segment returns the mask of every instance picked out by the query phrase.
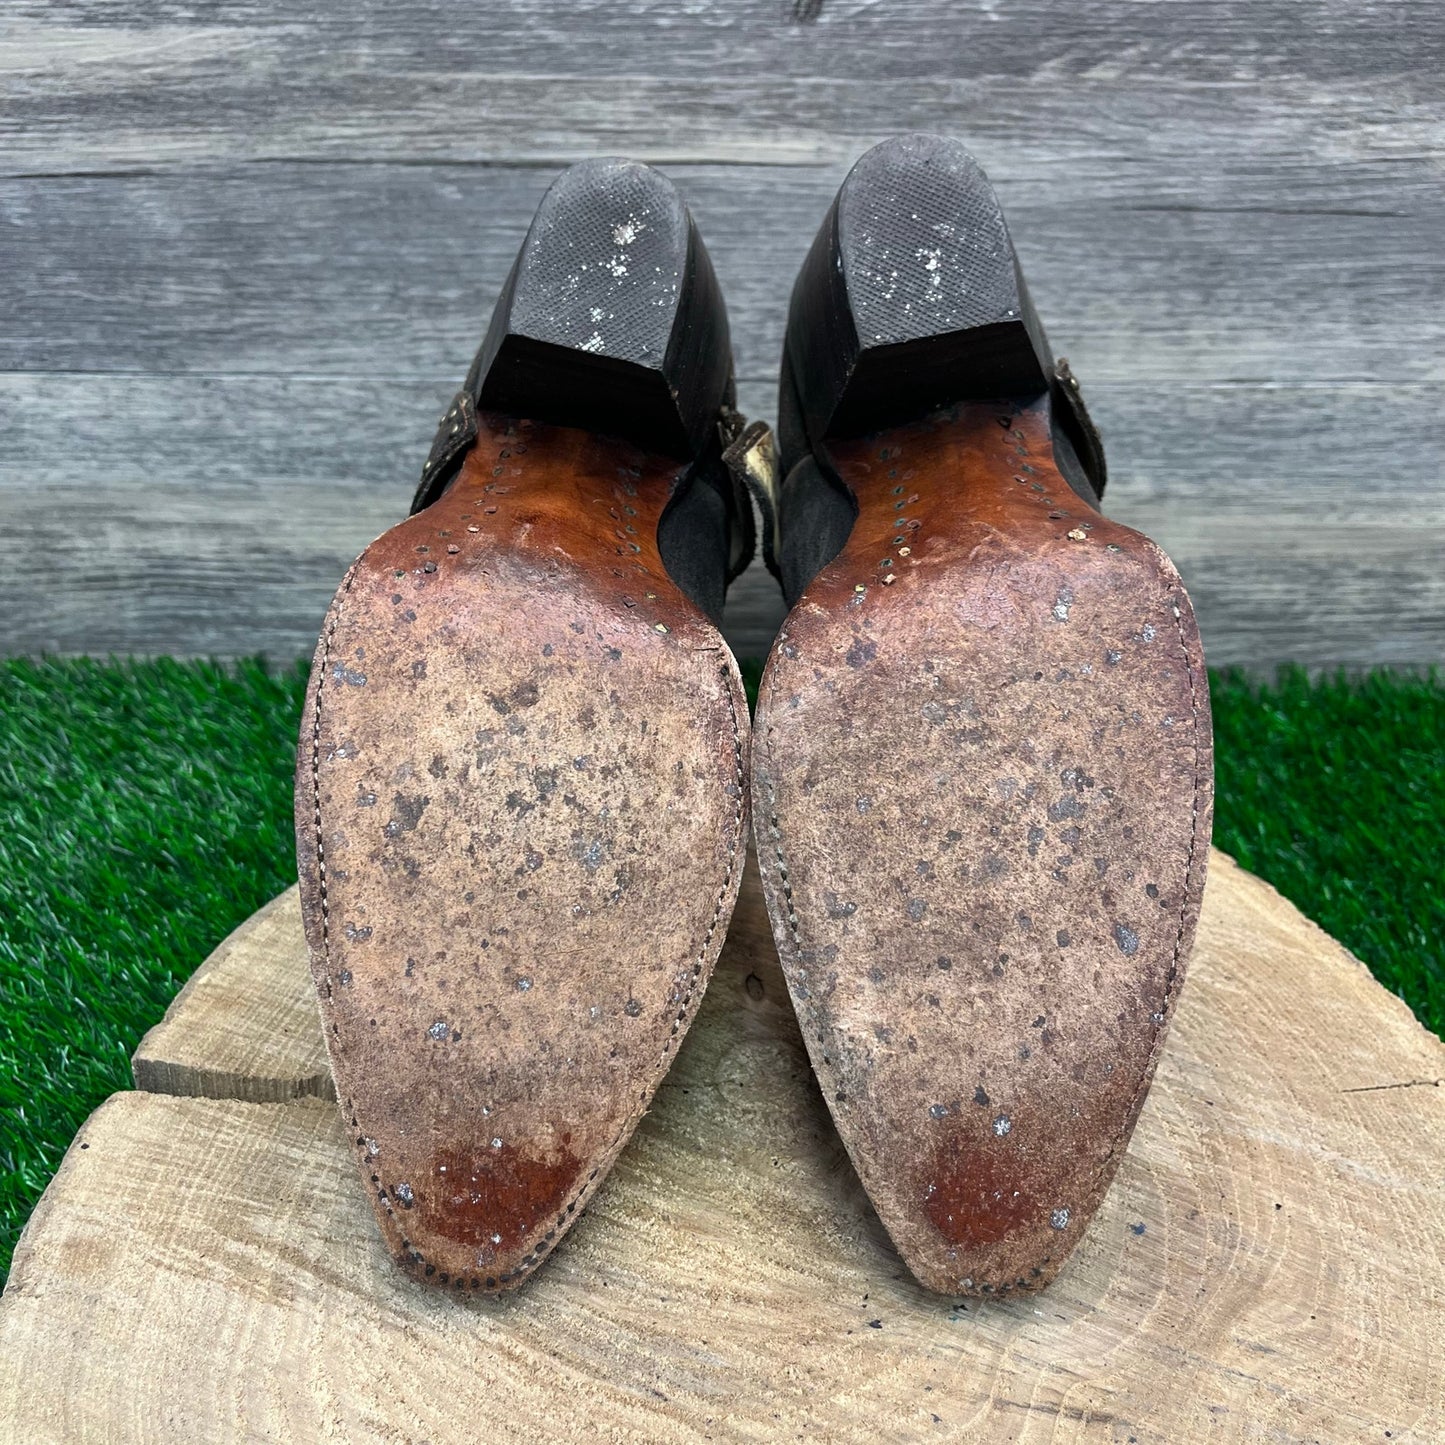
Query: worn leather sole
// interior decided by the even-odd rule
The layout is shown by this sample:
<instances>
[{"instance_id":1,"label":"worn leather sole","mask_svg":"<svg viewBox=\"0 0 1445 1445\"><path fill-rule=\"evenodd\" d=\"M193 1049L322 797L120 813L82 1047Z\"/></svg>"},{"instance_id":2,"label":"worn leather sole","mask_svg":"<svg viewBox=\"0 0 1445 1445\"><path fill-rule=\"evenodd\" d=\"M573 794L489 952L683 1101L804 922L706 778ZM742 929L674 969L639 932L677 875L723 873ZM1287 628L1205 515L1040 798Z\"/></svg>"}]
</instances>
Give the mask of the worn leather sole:
<instances>
[{"instance_id":1,"label":"worn leather sole","mask_svg":"<svg viewBox=\"0 0 1445 1445\"><path fill-rule=\"evenodd\" d=\"M670 579L657 553L657 525L682 464L611 437L481 413L478 440L446 495L372 544L348 573L325 622L305 707L296 789L302 903L332 1069L364 1182L389 1245L400 1261L454 1289L504 1290L522 1281L565 1233L632 1132L686 1031L722 944L744 862L748 713L736 667L717 630Z\"/></svg>"},{"instance_id":2,"label":"worn leather sole","mask_svg":"<svg viewBox=\"0 0 1445 1445\"><path fill-rule=\"evenodd\" d=\"M1183 978L1201 902L1211 817L1212 755L1206 676L1193 612L1174 566L1150 540L1099 515L1103 454L1066 367L1056 366L1025 288L997 199L977 163L954 141L911 135L878 146L855 166L823 224L794 291L785 355L782 429L789 488L801 488L835 554L805 558L803 588L776 641L761 686L754 736L754 812L762 874L782 961L823 1091L862 1182L911 1271L937 1291L997 1295L1046 1285L1079 1240L1116 1170L1145 1097Z\"/></svg>"},{"instance_id":3,"label":"worn leather sole","mask_svg":"<svg viewBox=\"0 0 1445 1445\"><path fill-rule=\"evenodd\" d=\"M1211 740L1202 656L1192 611L1174 568L1151 542L1078 502L1052 468L1044 402L1022 412L974 403L864 441L835 444L830 456L861 507L852 538L786 619L762 681L754 741L754 794L760 863L784 968L823 1090L861 1180L910 1268L931 1289L987 1294L1043 1285L1056 1273L1109 1186L1141 1107L1176 1000L1200 908L1209 833Z\"/></svg>"}]
</instances>

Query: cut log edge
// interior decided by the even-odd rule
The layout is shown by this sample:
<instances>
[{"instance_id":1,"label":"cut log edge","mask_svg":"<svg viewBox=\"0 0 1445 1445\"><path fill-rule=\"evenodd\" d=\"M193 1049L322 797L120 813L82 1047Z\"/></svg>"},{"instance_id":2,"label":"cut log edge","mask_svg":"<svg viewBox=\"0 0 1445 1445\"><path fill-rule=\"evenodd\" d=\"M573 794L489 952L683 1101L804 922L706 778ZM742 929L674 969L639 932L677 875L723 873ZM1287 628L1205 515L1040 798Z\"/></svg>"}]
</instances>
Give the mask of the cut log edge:
<instances>
[{"instance_id":1,"label":"cut log edge","mask_svg":"<svg viewBox=\"0 0 1445 1445\"><path fill-rule=\"evenodd\" d=\"M272 1103L311 1097L334 1099L334 1088L323 1059L318 1067L314 1054L296 1047L293 1060L282 1050L253 1074L203 1058L193 1045L202 1034L191 1015L208 988L224 981L226 971L255 934L281 912L297 906L295 884L243 921L209 954L175 998L162 1019L142 1039L131 1060L136 1089L166 1095ZM1420 1051L1430 1073L1429 1059L1434 1061L1432 1078L1412 1082L1435 1082L1435 1075L1445 1079L1445 1042L1423 1025L1404 1000L1383 986L1362 960L1270 884L1218 848L1210 848L1209 875L1216 889L1228 888L1234 908L1243 908L1248 921L1283 938L1293 933L1296 945L1311 946L1315 967L1338 969L1341 977L1370 997L1382 1024L1394 1031L1399 1044ZM1211 898L1207 883L1200 946L1209 947ZM1381 1088L1405 1081L1361 1079L1360 1088ZM309 1001L310 978L303 985Z\"/></svg>"},{"instance_id":2,"label":"cut log edge","mask_svg":"<svg viewBox=\"0 0 1445 1445\"><path fill-rule=\"evenodd\" d=\"M1384 1003L1380 1020L1397 1028L1406 1036L1401 1043L1414 1042L1434 1056L1445 1079L1445 1042L1422 1022L1404 999L1384 986L1365 962L1346 945L1311 918L1271 883L1240 865L1233 856L1215 847L1211 847L1206 880L1206 909L1208 897L1208 880L1222 867L1242 883L1240 891L1251 913L1268 917L1272 926L1278 928L1297 922L1303 925L1301 942L1312 940L1317 943L1316 960L1323 964L1332 953L1334 965Z\"/></svg>"},{"instance_id":3,"label":"cut log edge","mask_svg":"<svg viewBox=\"0 0 1445 1445\"><path fill-rule=\"evenodd\" d=\"M4 1290L0 1294L0 1303L24 1296L30 1287L29 1272L35 1239L44 1232L58 1197L64 1190L67 1175L76 1156L89 1148L88 1134L103 1116L132 1107L172 1106L181 1109L224 1105L250 1109L333 1109L335 1102L314 1096L268 1101L254 1101L231 1098L203 1098L133 1089L115 1091L94 1108L77 1131L18 1236Z\"/></svg>"}]
</instances>

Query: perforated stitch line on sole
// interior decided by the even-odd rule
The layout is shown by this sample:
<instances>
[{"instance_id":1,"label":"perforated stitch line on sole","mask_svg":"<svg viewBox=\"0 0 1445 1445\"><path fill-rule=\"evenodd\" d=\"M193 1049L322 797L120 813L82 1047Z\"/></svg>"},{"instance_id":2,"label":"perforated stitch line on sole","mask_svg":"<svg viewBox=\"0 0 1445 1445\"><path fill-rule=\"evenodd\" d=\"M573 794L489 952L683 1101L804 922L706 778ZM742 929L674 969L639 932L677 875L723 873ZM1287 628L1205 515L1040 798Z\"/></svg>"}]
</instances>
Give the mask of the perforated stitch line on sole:
<instances>
[{"instance_id":1,"label":"perforated stitch line on sole","mask_svg":"<svg viewBox=\"0 0 1445 1445\"><path fill-rule=\"evenodd\" d=\"M698 957L700 966L705 963L722 914L723 906L732 887L742 835L747 782L743 759L742 742L732 681L728 668L722 668L729 708L733 737L734 762L738 787L738 801L734 811L734 830L728 853L728 869L716 900L712 917L706 930ZM592 1168L586 1181L565 1207L563 1213L569 1216L575 1211L599 1175L610 1168L623 1143L641 1119L650 1091L643 1089L639 1106L622 1125L603 1157L603 1162ZM654 1075L663 1068L682 1019L693 998L701 971L701 966L694 968L692 983L682 1001L682 1007L654 1069ZM541 1261L541 1254L534 1251L532 1255L524 1256L517 1269L496 1278L500 1281L511 1282L535 1268ZM424 1257L413 1250L413 1258L419 1261Z\"/></svg>"},{"instance_id":2,"label":"perforated stitch line on sole","mask_svg":"<svg viewBox=\"0 0 1445 1445\"><path fill-rule=\"evenodd\" d=\"M1197 689L1182 620L1182 609L1175 599L1171 604L1178 634L1185 673L1189 685L1194 737L1194 769L1191 805L1190 845L1187 854L1179 922L1164 994L1158 1014L1159 1021L1154 1024L1149 1054L1124 1116L1125 1123L1115 1135L1089 1186L1091 1194L1114 1157L1124 1136L1128 1121L1139 1107L1155 1067L1171 1002L1178 983L1180 956L1188 918L1189 886L1197 850L1200 782L1199 706Z\"/></svg>"},{"instance_id":3,"label":"perforated stitch line on sole","mask_svg":"<svg viewBox=\"0 0 1445 1445\"><path fill-rule=\"evenodd\" d=\"M318 893L321 914L322 954L329 982L329 908L327 894L324 844L319 795L319 761L321 718L321 702L332 644L340 619L343 603L358 570L367 553L363 552L346 574L336 596L331 617L322 645L318 663L317 687L313 704L311 773L313 789L313 813L316 838Z\"/></svg>"}]
</instances>

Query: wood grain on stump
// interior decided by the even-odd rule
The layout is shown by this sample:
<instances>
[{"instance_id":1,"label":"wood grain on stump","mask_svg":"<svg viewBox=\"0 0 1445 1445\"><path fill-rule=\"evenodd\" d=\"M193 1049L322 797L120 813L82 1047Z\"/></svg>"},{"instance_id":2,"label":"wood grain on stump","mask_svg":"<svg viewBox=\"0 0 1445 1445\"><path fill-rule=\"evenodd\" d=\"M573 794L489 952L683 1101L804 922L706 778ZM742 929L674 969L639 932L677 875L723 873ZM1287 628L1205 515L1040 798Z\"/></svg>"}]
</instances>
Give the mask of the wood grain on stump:
<instances>
[{"instance_id":1,"label":"wood grain on stump","mask_svg":"<svg viewBox=\"0 0 1445 1445\"><path fill-rule=\"evenodd\" d=\"M600 1440L1432 1440L1444 1437L1445 1049L1348 954L1263 883L1215 853L1194 963L1152 1093L1114 1187L1075 1256L1048 1291L995 1304L933 1297L912 1283L855 1182L808 1070L751 870L713 987L657 1102L586 1216L541 1273L515 1296L460 1298L401 1275L381 1248L334 1105L317 1098L320 1043L295 902L286 894L221 945L136 1054L137 1080L153 1089L112 1096L82 1128L22 1237L0 1312L0 1438L43 1441Z\"/></svg>"}]
</instances>

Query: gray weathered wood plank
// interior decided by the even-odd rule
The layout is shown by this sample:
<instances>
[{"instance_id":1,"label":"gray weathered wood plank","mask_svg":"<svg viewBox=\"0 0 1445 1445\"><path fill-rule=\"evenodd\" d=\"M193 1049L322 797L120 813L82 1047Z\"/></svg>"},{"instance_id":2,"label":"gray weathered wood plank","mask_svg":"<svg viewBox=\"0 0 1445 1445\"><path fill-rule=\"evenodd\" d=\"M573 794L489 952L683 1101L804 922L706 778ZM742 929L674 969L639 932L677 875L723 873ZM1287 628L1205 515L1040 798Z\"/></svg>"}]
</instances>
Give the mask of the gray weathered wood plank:
<instances>
[{"instance_id":1,"label":"gray weathered wood plank","mask_svg":"<svg viewBox=\"0 0 1445 1445\"><path fill-rule=\"evenodd\" d=\"M765 70L713 79L640 75L507 75L485 67L455 73L322 69L312 54L270 81L250 70L182 68L161 83L147 71L122 86L91 88L92 68L71 75L0 77L5 175L124 172L239 163L561 164L591 152L618 150L658 164L846 164L867 144L898 129L946 129L964 136L992 166L1016 154L1014 173L1028 180L1085 178L1117 197L1147 185L1189 202L1231 203L1237 185L1287 206L1292 202L1397 204L1396 185L1423 189L1424 175L1383 178L1379 166L1418 163L1441 139L1438 94L1415 100L1408 85L1384 95L1346 86L1332 94L1296 81L1204 87L1188 74L1153 77L1142 85L1107 75L1044 75L1035 86L986 74L965 80L914 76L887 83L817 74L782 82Z\"/></svg>"},{"instance_id":2,"label":"gray weathered wood plank","mask_svg":"<svg viewBox=\"0 0 1445 1445\"><path fill-rule=\"evenodd\" d=\"M1391 0L1387 5L1336 0L1054 0L953 0L828 0L805 6L789 0L747 0L680 7L668 0L494 0L461 14L441 0L314 0L302 12L264 0L214 0L202 6L167 0L12 0L6 10L11 70L43 75L100 65L138 76L209 66L223 75L243 61L262 78L303 68L447 73L661 75L720 80L756 72L763 60L780 80L839 75L881 82L919 77L1003 76L1024 79L1083 73L1137 84L1172 75L1207 84L1396 80L1405 75L1438 92L1441 19L1435 0Z\"/></svg>"},{"instance_id":3,"label":"gray weathered wood plank","mask_svg":"<svg viewBox=\"0 0 1445 1445\"><path fill-rule=\"evenodd\" d=\"M0 412L20 419L0 464L0 607L6 651L236 653L259 651L284 660L309 650L331 591L353 554L403 512L445 386L358 378L53 375L0 375ZM1357 474L1357 437L1391 435L1394 455L1415 458L1435 444L1438 419L1427 411L1433 386L1212 384L1159 391L1117 382L1095 387L1091 397L1117 462L1110 494L1110 513L1158 538L1180 564L1204 622L1211 660L1263 666L1291 658L1313 664L1420 661L1441 645L1439 556L1445 553L1445 498L1423 492L1413 466L1379 467L1362 483ZM755 567L729 598L728 635L741 656L761 656L781 612L776 586ZM101 472L76 467L75 449L107 460ZM743 403L762 410L769 395L758 385L743 389ZM358 399L344 426L337 426L338 392ZM266 425L277 414L292 418L284 432Z\"/></svg>"},{"instance_id":4,"label":"gray weathered wood plank","mask_svg":"<svg viewBox=\"0 0 1445 1445\"><path fill-rule=\"evenodd\" d=\"M331 168L289 164L232 171L0 181L0 214L17 305L0 340L0 369L326 373L433 379L448 387L461 377L552 168L417 168L391 164ZM1413 380L1445 377L1445 256L1435 242L1445 228L1445 190L1416 199L1409 213L1322 214L1271 209L1216 210L1102 200L1077 180L1069 185L1004 185L1006 206L1033 292L1054 338L1086 380L1315 379ZM831 167L788 171L785 187L769 167L674 167L709 244L728 300L741 375L760 379L775 370L793 275L844 171ZM762 212L739 199L768 195Z\"/></svg>"},{"instance_id":5,"label":"gray weathered wood plank","mask_svg":"<svg viewBox=\"0 0 1445 1445\"><path fill-rule=\"evenodd\" d=\"M267 0L12 0L0 40L0 650L304 652L344 561L402 507L439 404L457 382L540 192L560 163L619 150L667 164L690 196L728 294L744 409L767 415L792 274L848 162L876 137L905 128L943 129L967 138L996 179L1054 344L1074 360L1110 441L1112 513L1157 535L1187 574L1214 661L1415 662L1445 658L1445 427L1445 255L1445 9L1432 0L1361 6L1354 0L888 0L743 0L678 8L661 0L504 0L460 14L442 0L317 0L302 11ZM770 582L750 573L730 606L730 635L743 653L760 653L779 608ZM43 592L22 584L35 565L48 568Z\"/></svg>"}]
</instances>

